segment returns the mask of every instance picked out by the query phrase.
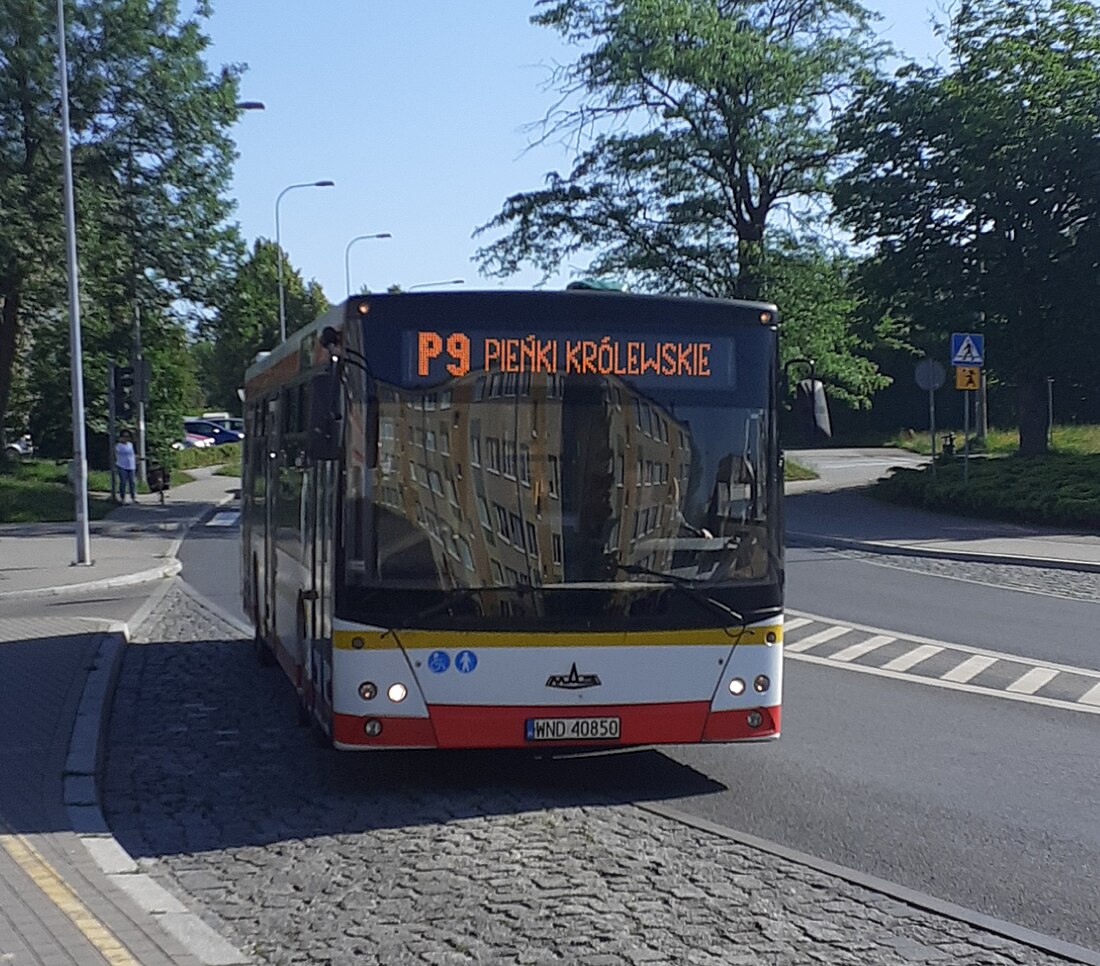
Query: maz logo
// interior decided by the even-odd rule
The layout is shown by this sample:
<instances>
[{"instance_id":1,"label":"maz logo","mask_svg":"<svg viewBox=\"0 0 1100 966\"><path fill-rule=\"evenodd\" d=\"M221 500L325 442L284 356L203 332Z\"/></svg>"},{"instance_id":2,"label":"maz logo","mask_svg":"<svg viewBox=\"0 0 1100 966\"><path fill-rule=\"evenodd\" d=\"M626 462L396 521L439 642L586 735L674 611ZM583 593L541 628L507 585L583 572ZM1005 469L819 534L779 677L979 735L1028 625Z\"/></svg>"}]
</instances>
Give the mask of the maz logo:
<instances>
[{"instance_id":1,"label":"maz logo","mask_svg":"<svg viewBox=\"0 0 1100 966\"><path fill-rule=\"evenodd\" d=\"M595 674L579 674L575 663L573 663L570 672L566 675L551 675L546 682L547 687L572 690L588 688L602 685L599 677Z\"/></svg>"}]
</instances>

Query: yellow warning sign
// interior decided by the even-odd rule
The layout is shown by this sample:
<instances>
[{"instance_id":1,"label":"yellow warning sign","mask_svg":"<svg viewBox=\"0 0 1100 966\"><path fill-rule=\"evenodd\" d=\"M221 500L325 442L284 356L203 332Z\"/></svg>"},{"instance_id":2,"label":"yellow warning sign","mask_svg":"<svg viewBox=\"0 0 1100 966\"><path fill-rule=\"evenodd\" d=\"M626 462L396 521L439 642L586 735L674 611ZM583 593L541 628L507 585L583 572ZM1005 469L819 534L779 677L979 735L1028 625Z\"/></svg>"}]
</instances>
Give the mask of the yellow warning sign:
<instances>
[{"instance_id":1,"label":"yellow warning sign","mask_svg":"<svg viewBox=\"0 0 1100 966\"><path fill-rule=\"evenodd\" d=\"M955 387L960 390L975 391L980 389L981 379L981 369L977 367L973 367L955 366Z\"/></svg>"}]
</instances>

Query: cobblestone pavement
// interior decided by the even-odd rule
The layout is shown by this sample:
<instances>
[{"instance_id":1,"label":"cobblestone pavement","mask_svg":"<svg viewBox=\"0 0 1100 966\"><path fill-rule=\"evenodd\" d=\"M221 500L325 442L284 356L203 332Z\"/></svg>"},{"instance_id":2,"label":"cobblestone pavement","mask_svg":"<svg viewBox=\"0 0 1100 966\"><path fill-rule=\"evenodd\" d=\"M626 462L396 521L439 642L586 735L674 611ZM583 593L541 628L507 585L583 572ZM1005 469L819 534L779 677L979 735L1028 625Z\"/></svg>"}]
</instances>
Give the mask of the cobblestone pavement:
<instances>
[{"instance_id":1,"label":"cobblestone pavement","mask_svg":"<svg viewBox=\"0 0 1100 966\"><path fill-rule=\"evenodd\" d=\"M1100 574L1059 569L975 561L973 562L848 550L837 550L846 556L886 566L943 577L949 577L997 587L1004 587L1081 600L1100 601Z\"/></svg>"},{"instance_id":2,"label":"cobblestone pavement","mask_svg":"<svg viewBox=\"0 0 1100 966\"><path fill-rule=\"evenodd\" d=\"M552 762L486 754L352 756L323 751L294 722L292 691L277 670L257 668L249 645L174 589L144 628L145 645L128 650L111 725L105 804L114 834L143 866L240 947L266 962L285 964L577 963L604 966L664 963L730 966L961 964L1044 966L1064 961L774 856L640 810L631 801L706 793L716 783L652 750Z\"/></svg>"}]
</instances>

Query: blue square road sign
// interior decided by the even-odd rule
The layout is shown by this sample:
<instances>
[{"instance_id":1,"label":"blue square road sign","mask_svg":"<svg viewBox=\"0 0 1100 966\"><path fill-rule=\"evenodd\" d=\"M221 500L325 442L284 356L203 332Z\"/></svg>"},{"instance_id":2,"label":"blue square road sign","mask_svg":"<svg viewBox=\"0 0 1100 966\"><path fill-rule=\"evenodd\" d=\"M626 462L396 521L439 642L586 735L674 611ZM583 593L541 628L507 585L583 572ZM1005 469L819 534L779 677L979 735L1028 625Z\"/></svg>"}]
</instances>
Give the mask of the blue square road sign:
<instances>
[{"instance_id":1,"label":"blue square road sign","mask_svg":"<svg viewBox=\"0 0 1100 966\"><path fill-rule=\"evenodd\" d=\"M952 333L951 340L951 346L952 364L956 366L981 367L984 363L984 335L975 333Z\"/></svg>"}]
</instances>

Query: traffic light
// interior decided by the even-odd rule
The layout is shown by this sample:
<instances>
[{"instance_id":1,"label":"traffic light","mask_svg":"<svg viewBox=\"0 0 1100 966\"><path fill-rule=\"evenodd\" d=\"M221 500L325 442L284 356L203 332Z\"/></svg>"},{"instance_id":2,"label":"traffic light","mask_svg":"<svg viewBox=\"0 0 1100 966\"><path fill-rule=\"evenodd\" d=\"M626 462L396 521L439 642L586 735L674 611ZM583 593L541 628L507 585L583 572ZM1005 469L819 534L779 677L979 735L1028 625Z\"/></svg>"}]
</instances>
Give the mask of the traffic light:
<instances>
[{"instance_id":1,"label":"traffic light","mask_svg":"<svg viewBox=\"0 0 1100 966\"><path fill-rule=\"evenodd\" d=\"M115 366L114 371L114 397L116 417L123 420L128 420L133 417L134 407L133 397L135 380L133 366Z\"/></svg>"}]
</instances>

